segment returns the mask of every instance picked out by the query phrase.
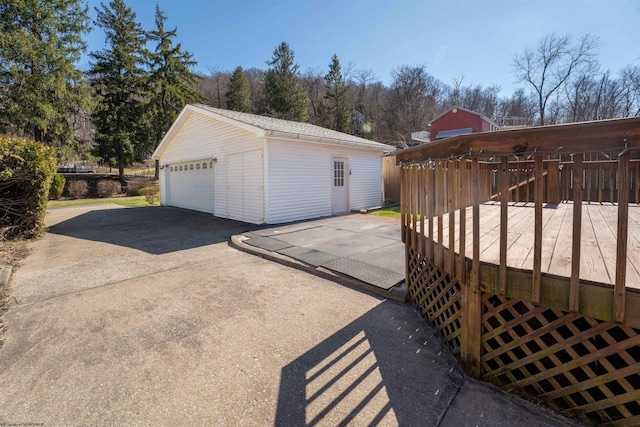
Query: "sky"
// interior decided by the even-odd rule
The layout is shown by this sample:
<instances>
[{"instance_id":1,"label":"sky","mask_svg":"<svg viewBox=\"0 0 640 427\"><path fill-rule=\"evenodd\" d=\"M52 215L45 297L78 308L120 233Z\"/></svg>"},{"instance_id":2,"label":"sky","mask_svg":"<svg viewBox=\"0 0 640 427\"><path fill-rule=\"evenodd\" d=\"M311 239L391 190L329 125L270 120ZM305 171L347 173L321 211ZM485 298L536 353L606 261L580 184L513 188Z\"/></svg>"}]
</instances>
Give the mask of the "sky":
<instances>
[{"instance_id":1,"label":"sky","mask_svg":"<svg viewBox=\"0 0 640 427\"><path fill-rule=\"evenodd\" d=\"M517 82L512 64L514 55L519 54L549 33L567 34L576 39L588 33L599 38L598 58L603 68L616 74L627 65L640 65L640 0L302 0L125 0L145 30L153 29L156 2L167 16L166 28L177 28L177 41L193 55L198 64L194 71L206 74L217 71L231 71L236 67L266 69L276 47L283 41L289 43L301 72L312 69L327 73L332 54L336 53L344 69L371 70L376 79L389 86L393 79L393 70L403 65L424 65L430 74L446 84L462 79L464 85L497 85L502 88L501 95L507 96L519 87L528 87L523 83ZM104 34L95 28L86 38L89 52L104 48ZM95 8L100 6L100 0L89 0L90 16L95 19ZM79 66L84 69L88 68L90 59L85 56Z\"/></svg>"}]
</instances>

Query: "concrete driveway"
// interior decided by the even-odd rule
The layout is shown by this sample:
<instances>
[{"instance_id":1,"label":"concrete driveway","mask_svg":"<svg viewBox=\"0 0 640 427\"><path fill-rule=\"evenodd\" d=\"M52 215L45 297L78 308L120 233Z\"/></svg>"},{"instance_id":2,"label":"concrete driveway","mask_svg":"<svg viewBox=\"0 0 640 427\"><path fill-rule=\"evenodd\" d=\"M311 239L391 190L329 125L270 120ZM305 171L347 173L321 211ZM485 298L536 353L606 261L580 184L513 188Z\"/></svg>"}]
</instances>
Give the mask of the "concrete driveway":
<instances>
[{"instance_id":1,"label":"concrete driveway","mask_svg":"<svg viewBox=\"0 0 640 427\"><path fill-rule=\"evenodd\" d=\"M0 423L40 423L47 426L99 425L217 425L221 426L316 425L495 426L520 424L531 426L570 425L569 421L485 385L465 378L455 360L412 308L368 294L230 248L226 240L248 226L174 208L124 208L106 206L52 210L46 217L51 232L31 246L32 253L15 272L10 283L11 309L4 315L7 330L0 356Z\"/></svg>"}]
</instances>

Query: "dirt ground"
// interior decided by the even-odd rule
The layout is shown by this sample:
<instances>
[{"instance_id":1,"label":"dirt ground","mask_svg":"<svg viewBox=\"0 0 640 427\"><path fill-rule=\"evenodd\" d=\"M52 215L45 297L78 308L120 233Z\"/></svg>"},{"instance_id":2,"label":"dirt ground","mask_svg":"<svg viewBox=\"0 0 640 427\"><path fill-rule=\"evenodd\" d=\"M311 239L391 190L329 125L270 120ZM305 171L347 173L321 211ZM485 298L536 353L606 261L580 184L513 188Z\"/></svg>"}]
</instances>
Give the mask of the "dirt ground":
<instances>
[{"instance_id":1,"label":"dirt ground","mask_svg":"<svg viewBox=\"0 0 640 427\"><path fill-rule=\"evenodd\" d=\"M18 264L20 260L24 259L28 254L28 247L26 241L14 241L12 242L0 242L0 265L7 265L14 266Z\"/></svg>"}]
</instances>

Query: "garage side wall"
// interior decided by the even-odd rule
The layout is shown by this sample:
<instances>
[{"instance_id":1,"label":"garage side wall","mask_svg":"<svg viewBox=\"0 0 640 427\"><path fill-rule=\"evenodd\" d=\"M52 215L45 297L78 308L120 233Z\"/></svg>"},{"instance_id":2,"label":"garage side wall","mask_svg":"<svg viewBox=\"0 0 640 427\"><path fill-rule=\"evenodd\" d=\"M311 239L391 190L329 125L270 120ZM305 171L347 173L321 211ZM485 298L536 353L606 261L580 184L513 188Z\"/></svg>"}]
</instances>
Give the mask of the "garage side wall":
<instances>
[{"instance_id":1,"label":"garage side wall","mask_svg":"<svg viewBox=\"0 0 640 427\"><path fill-rule=\"evenodd\" d=\"M267 146L269 151L267 176L269 189L269 197L267 201L268 222L273 224L332 215L333 157L346 157L351 173L348 177L349 195L349 209L354 210L380 206L382 202L382 183L381 152L330 145L324 145L294 141L268 139Z\"/></svg>"}]
</instances>

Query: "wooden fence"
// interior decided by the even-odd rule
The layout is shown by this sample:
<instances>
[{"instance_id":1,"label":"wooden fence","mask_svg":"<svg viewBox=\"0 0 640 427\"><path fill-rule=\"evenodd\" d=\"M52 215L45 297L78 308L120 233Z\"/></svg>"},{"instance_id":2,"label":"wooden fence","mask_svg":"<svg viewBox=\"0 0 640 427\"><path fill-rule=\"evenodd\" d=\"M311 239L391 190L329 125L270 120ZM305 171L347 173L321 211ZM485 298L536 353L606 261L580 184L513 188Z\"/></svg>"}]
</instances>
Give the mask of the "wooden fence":
<instances>
[{"instance_id":1,"label":"wooden fence","mask_svg":"<svg viewBox=\"0 0 640 427\"><path fill-rule=\"evenodd\" d=\"M383 157L383 176L384 188L385 202L390 203L398 203L400 200L400 174L401 168L396 163L396 156L390 155Z\"/></svg>"},{"instance_id":2,"label":"wooden fence","mask_svg":"<svg viewBox=\"0 0 640 427\"><path fill-rule=\"evenodd\" d=\"M640 265L640 239L634 237L632 246L628 246L630 226L635 234L638 222L629 219L629 202L638 203L640 169L636 158L640 152L640 118L633 118L459 136L440 142L401 151L396 156L401 165L402 236L406 246L407 293L426 318L434 324L446 343L461 359L466 371L473 377L489 381L591 425L640 426L640 282L637 270ZM612 283L598 282L585 275L584 267L597 250L612 275ZM609 224L602 220L602 230L586 230L583 214L590 203L607 210ZM565 263L566 274L555 274L547 260L560 245L567 249L557 259ZM549 209L562 210L566 222L551 223ZM531 263L509 264L519 254ZM515 221L516 216L532 220ZM486 258L493 250L495 258Z\"/></svg>"}]
</instances>

